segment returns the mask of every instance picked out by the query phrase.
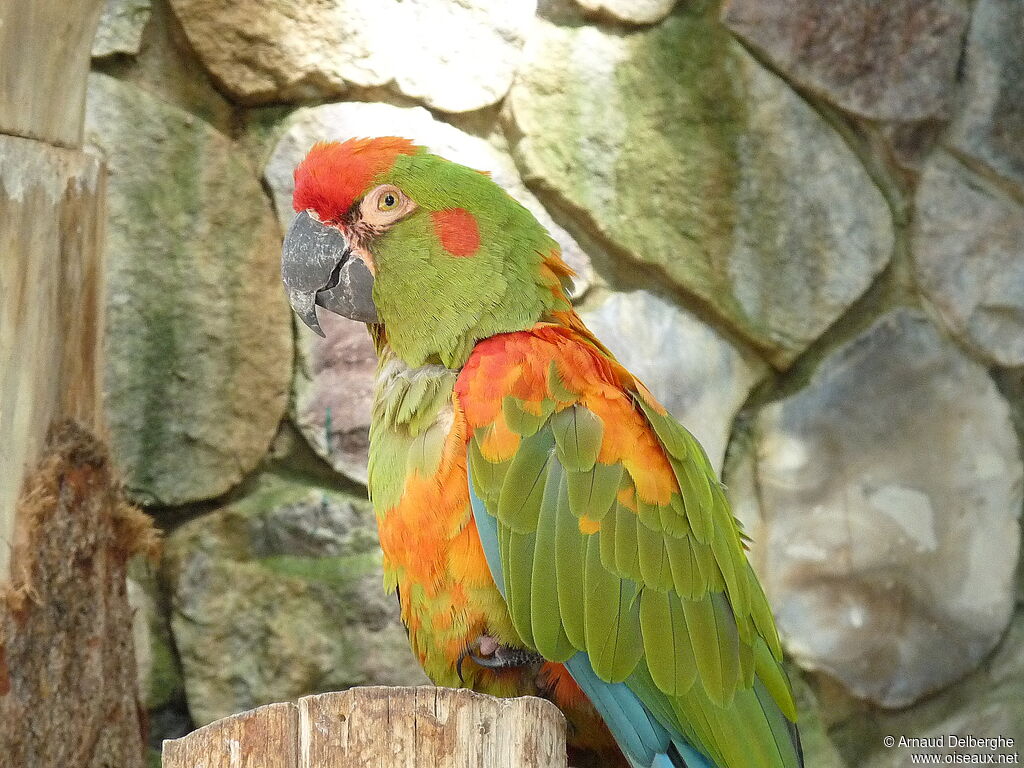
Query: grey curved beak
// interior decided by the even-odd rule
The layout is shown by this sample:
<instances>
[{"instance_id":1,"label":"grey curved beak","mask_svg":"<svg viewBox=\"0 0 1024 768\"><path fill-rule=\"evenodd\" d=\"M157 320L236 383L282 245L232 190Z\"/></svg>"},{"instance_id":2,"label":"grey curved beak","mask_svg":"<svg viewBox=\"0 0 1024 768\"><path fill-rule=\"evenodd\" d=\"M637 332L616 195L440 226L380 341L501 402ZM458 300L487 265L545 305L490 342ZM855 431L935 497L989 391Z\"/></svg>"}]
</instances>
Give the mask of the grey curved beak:
<instances>
[{"instance_id":1,"label":"grey curved beak","mask_svg":"<svg viewBox=\"0 0 1024 768\"><path fill-rule=\"evenodd\" d=\"M318 321L315 307L318 305L332 312L367 323L379 322L372 296L373 276L366 264L353 254L349 242L337 228L324 225L304 210L292 222L284 239L282 258L282 277L291 307L306 325L321 336L325 335Z\"/></svg>"}]
</instances>

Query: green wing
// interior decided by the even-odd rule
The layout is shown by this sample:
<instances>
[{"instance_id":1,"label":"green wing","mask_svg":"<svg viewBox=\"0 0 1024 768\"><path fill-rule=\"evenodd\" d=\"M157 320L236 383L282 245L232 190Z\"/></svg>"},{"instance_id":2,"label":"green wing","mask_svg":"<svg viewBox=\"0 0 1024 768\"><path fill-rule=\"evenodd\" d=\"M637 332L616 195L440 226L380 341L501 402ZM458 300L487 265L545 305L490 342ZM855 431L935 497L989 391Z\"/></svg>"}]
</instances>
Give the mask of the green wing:
<instances>
[{"instance_id":1,"label":"green wing","mask_svg":"<svg viewBox=\"0 0 1024 768\"><path fill-rule=\"evenodd\" d=\"M723 766L798 766L794 726L796 715L769 606L744 554L743 536L708 459L694 437L639 391L582 391L571 389L552 361L545 385L526 398L521 381L507 390L492 422L473 425L468 448L469 472L474 491L497 522L498 549L509 613L522 641L551 661L564 661L585 650L597 675L609 683L624 681L658 719Z\"/></svg>"}]
</instances>

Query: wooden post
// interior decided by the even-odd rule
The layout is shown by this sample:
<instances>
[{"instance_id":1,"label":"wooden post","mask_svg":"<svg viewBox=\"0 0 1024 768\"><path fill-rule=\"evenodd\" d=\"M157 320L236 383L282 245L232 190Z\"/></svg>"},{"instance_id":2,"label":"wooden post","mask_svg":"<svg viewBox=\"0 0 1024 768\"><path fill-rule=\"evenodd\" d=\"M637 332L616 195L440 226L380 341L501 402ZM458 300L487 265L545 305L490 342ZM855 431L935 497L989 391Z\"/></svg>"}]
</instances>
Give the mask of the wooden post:
<instances>
[{"instance_id":1,"label":"wooden post","mask_svg":"<svg viewBox=\"0 0 1024 768\"><path fill-rule=\"evenodd\" d=\"M85 95L92 43L103 6L103 0L0 0L0 133L34 139L58 146L77 148L82 140Z\"/></svg>"},{"instance_id":2,"label":"wooden post","mask_svg":"<svg viewBox=\"0 0 1024 768\"><path fill-rule=\"evenodd\" d=\"M531 697L500 699L467 690L427 687L365 687L301 698L297 704L283 703L273 704L217 721L184 737L163 743L163 768L566 768L565 720L557 708L545 700Z\"/></svg>"},{"instance_id":3,"label":"wooden post","mask_svg":"<svg viewBox=\"0 0 1024 768\"><path fill-rule=\"evenodd\" d=\"M0 0L0 765L81 768L142 768L144 750L125 576L128 557L153 545L149 520L126 504L105 447L102 406L104 273L102 257L105 171L98 159L80 150L91 43L104 0Z\"/></svg>"},{"instance_id":4,"label":"wooden post","mask_svg":"<svg viewBox=\"0 0 1024 768\"><path fill-rule=\"evenodd\" d=\"M96 433L101 432L103 287L102 233L105 176L97 159L80 151L90 47L103 0L0 0L0 587L12 577L12 551L22 533L16 508L29 474L43 458L47 432L52 423L72 417Z\"/></svg>"}]
</instances>

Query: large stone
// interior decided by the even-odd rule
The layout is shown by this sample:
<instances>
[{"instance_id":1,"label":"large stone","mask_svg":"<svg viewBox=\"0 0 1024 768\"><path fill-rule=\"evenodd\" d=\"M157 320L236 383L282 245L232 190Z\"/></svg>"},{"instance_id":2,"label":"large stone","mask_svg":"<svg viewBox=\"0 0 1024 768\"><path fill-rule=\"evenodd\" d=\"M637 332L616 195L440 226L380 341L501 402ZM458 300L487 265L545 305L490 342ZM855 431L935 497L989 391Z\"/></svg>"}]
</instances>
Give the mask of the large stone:
<instances>
[{"instance_id":1,"label":"large stone","mask_svg":"<svg viewBox=\"0 0 1024 768\"><path fill-rule=\"evenodd\" d=\"M965 60L964 104L951 130L950 139L953 145L984 163L1000 174L1024 187L1024 58L1024 5L1017 0L979 0L973 13Z\"/></svg>"},{"instance_id":2,"label":"large stone","mask_svg":"<svg viewBox=\"0 0 1024 768\"><path fill-rule=\"evenodd\" d=\"M773 604L786 648L804 668L822 670L842 682L854 695L891 707L903 707L965 675L993 648L1007 626L1014 600L1014 575L1019 549L1023 468L1007 405L984 370L943 337L918 313L898 308L822 361L806 389L761 411L755 422L755 452L729 478L735 509L753 537L752 561Z\"/></svg>"},{"instance_id":3,"label":"large stone","mask_svg":"<svg viewBox=\"0 0 1024 768\"><path fill-rule=\"evenodd\" d=\"M716 469L721 469L734 417L753 387L767 373L768 365L748 354L743 354L717 332L689 313L647 291L614 294L596 309L583 314L583 320L627 368L639 378L671 413L699 439Z\"/></svg>"},{"instance_id":4,"label":"large stone","mask_svg":"<svg viewBox=\"0 0 1024 768\"><path fill-rule=\"evenodd\" d=\"M863 765L869 768L899 768L911 764L910 754L914 752L940 755L935 764L954 762L946 756L952 752L1011 756L1019 753L1024 740L1024 661L1024 612L1018 611L1000 645L979 671L944 691L913 707L892 711L876 711L861 731L862 751L849 765ZM990 739L1000 736L1014 740L1013 747L991 743L976 747L958 747L950 742L950 734ZM884 735L926 738L937 746L922 749L905 747L884 748ZM981 759L961 758L958 763L985 764ZM995 764L1007 764L1004 756Z\"/></svg>"},{"instance_id":5,"label":"large stone","mask_svg":"<svg viewBox=\"0 0 1024 768\"><path fill-rule=\"evenodd\" d=\"M583 9L592 12L605 13L621 21L637 24L649 24L657 22L665 18L670 12L675 4L675 0L576 0Z\"/></svg>"},{"instance_id":6,"label":"large stone","mask_svg":"<svg viewBox=\"0 0 1024 768\"><path fill-rule=\"evenodd\" d=\"M463 112L491 105L503 98L512 81L536 6L535 0L298 0L223 2L215 0L171 0L191 43L213 76L232 97L247 104L332 97L344 92L348 86L378 86L391 83L402 94L448 112Z\"/></svg>"},{"instance_id":7,"label":"large stone","mask_svg":"<svg viewBox=\"0 0 1024 768\"><path fill-rule=\"evenodd\" d=\"M150 9L149 18L142 30L138 53L128 56L113 56L93 62L94 69L131 84L163 101L183 109L227 135L236 136L239 129L240 114L237 106L228 100L203 73L201 63L189 44L167 2L156 2Z\"/></svg>"},{"instance_id":8,"label":"large stone","mask_svg":"<svg viewBox=\"0 0 1024 768\"><path fill-rule=\"evenodd\" d=\"M140 51L143 31L150 17L151 7L150 0L106 0L95 38L93 40L91 55L96 59L114 54L135 54Z\"/></svg>"},{"instance_id":9,"label":"large stone","mask_svg":"<svg viewBox=\"0 0 1024 768\"><path fill-rule=\"evenodd\" d=\"M280 282L278 228L256 175L231 141L193 116L168 105L134 87L102 75L91 76L87 136L109 167L107 244L107 335L106 404L113 448L133 496L146 503L176 504L217 496L235 485L264 455L284 413L291 374L292 342L290 315Z\"/></svg>"},{"instance_id":10,"label":"large stone","mask_svg":"<svg viewBox=\"0 0 1024 768\"><path fill-rule=\"evenodd\" d=\"M970 14L961 0L835 0L825 3L812 0L728 0L722 12L723 21L732 31L766 56L770 63L793 81L843 109L873 120L903 122L946 118L956 77L962 42Z\"/></svg>"},{"instance_id":11,"label":"large stone","mask_svg":"<svg viewBox=\"0 0 1024 768\"><path fill-rule=\"evenodd\" d=\"M171 626L183 667L190 714L198 726L264 703L293 700L302 695L368 684L402 685L425 682L398 618L398 600L384 593L373 511L365 501L331 491L264 477L249 496L178 528L167 540L164 573L172 601Z\"/></svg>"},{"instance_id":12,"label":"large stone","mask_svg":"<svg viewBox=\"0 0 1024 768\"><path fill-rule=\"evenodd\" d=\"M625 36L593 27L558 27L540 19L527 47L527 60L511 92L513 127L520 134L515 153L529 181L542 186L630 257L657 266L772 355L773 363L786 365L834 322L867 287L888 261L894 240L888 206L849 148L813 109L749 56L720 25L694 11L679 11L657 27Z\"/></svg>"},{"instance_id":13,"label":"large stone","mask_svg":"<svg viewBox=\"0 0 1024 768\"><path fill-rule=\"evenodd\" d=\"M293 420L314 451L347 477L365 484L367 480L367 459L370 418L377 362L377 356L364 324L327 312L320 314L321 325L326 335L323 339L300 325L298 337L299 361L295 371Z\"/></svg>"},{"instance_id":14,"label":"large stone","mask_svg":"<svg viewBox=\"0 0 1024 768\"><path fill-rule=\"evenodd\" d=\"M925 167L917 194L914 222L913 253L918 283L951 331L990 360L1001 365L1015 366L1024 364L1024 206L996 185L985 181L953 157L943 152L936 152Z\"/></svg>"}]
</instances>

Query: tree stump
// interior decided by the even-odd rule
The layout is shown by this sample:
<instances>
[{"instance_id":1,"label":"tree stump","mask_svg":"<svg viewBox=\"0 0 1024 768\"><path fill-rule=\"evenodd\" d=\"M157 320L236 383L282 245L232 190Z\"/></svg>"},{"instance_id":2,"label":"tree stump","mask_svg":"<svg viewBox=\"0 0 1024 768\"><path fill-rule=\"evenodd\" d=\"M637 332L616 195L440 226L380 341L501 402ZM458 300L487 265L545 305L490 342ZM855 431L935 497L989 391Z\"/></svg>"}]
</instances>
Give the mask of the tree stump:
<instances>
[{"instance_id":1,"label":"tree stump","mask_svg":"<svg viewBox=\"0 0 1024 768\"><path fill-rule=\"evenodd\" d=\"M171 768L566 768L565 720L557 708L545 700L531 697L500 699L466 690L426 687L365 687L301 698L297 704L283 703L271 704L212 723L180 739L163 742L163 767Z\"/></svg>"}]
</instances>

